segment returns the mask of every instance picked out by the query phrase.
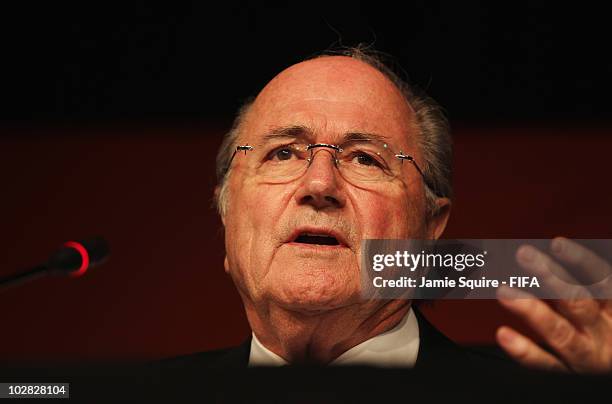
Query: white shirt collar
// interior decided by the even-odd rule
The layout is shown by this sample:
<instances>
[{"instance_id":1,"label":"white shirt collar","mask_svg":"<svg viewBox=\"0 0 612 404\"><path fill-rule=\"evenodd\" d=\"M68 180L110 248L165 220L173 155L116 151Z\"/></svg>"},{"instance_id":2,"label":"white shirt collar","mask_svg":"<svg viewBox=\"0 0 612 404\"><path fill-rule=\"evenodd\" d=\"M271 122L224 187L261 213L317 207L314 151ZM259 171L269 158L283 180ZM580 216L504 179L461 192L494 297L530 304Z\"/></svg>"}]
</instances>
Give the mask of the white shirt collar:
<instances>
[{"instance_id":1,"label":"white shirt collar","mask_svg":"<svg viewBox=\"0 0 612 404\"><path fill-rule=\"evenodd\" d=\"M331 362L331 365L362 365L384 367L413 367L416 362L420 343L418 322L411 307L408 314L392 329L367 340L353 347ZM249 366L280 366L289 364L283 358L263 346L253 332L249 360Z\"/></svg>"}]
</instances>

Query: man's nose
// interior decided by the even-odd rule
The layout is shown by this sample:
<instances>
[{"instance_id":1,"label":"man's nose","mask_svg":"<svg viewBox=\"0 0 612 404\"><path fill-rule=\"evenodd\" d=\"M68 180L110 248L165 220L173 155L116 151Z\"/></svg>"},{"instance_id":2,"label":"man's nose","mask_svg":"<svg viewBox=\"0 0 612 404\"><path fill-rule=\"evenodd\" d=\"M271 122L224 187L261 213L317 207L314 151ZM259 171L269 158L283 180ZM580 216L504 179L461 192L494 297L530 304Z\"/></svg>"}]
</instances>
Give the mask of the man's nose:
<instances>
[{"instance_id":1,"label":"man's nose","mask_svg":"<svg viewBox=\"0 0 612 404\"><path fill-rule=\"evenodd\" d=\"M313 152L309 166L301 181L301 185L296 195L297 204L308 204L312 206L316 209L335 208L339 208L345 206L345 198L344 191L340 188L342 185L339 172L336 166L334 153L325 149L318 149Z\"/></svg>"}]
</instances>

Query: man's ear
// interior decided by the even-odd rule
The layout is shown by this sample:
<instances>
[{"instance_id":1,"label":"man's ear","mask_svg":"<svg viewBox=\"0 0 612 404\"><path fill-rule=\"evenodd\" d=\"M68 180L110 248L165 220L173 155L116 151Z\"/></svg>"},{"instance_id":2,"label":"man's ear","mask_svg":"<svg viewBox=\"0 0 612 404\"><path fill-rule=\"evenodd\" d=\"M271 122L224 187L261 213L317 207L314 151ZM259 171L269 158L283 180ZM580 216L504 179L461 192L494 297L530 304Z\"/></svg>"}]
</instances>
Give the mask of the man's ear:
<instances>
[{"instance_id":1,"label":"man's ear","mask_svg":"<svg viewBox=\"0 0 612 404\"><path fill-rule=\"evenodd\" d=\"M220 190L221 190L220 186L217 185L214 190L214 195L215 207L218 207L219 205ZM225 216L220 210L219 212L224 228L225 226Z\"/></svg>"},{"instance_id":2,"label":"man's ear","mask_svg":"<svg viewBox=\"0 0 612 404\"><path fill-rule=\"evenodd\" d=\"M427 225L428 227L427 232L432 239L437 239L441 236L445 229L450 216L451 206L451 202L449 198L436 198L436 209L434 214L430 217Z\"/></svg>"},{"instance_id":3,"label":"man's ear","mask_svg":"<svg viewBox=\"0 0 612 404\"><path fill-rule=\"evenodd\" d=\"M229 263L227 258L227 254L224 259L224 269L227 274L229 274L230 270L229 272Z\"/></svg>"}]
</instances>

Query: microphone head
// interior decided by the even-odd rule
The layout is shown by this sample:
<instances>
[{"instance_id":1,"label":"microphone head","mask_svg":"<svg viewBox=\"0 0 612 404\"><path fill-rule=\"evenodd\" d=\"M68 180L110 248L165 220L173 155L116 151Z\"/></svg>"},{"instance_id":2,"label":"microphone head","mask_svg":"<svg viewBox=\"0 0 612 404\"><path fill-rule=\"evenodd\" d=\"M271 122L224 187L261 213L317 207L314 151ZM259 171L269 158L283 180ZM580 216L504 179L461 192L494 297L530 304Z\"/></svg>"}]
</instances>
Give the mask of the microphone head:
<instances>
[{"instance_id":1,"label":"microphone head","mask_svg":"<svg viewBox=\"0 0 612 404\"><path fill-rule=\"evenodd\" d=\"M102 264L109 255L110 249L107 241L100 237L95 237L84 240L67 242L58 250L52 254L47 264L47 266L50 271L75 277L83 275L90 267Z\"/></svg>"}]
</instances>

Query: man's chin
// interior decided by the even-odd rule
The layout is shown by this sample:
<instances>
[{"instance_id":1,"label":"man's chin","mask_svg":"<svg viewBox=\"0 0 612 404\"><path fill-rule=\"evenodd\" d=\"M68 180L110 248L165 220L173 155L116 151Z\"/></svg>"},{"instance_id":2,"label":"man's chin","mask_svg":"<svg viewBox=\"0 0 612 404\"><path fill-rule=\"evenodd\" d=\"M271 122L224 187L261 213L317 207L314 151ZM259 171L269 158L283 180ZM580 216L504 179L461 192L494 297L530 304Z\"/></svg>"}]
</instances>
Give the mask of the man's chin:
<instances>
[{"instance_id":1,"label":"man's chin","mask_svg":"<svg viewBox=\"0 0 612 404\"><path fill-rule=\"evenodd\" d=\"M332 264L327 261L320 262L316 259L295 259L291 263L278 258L270 269L266 278L264 287L270 299L274 301L280 306L293 310L317 312L324 310L332 310L355 303L359 300L361 287L358 267L356 267L352 257L343 257Z\"/></svg>"},{"instance_id":2,"label":"man's chin","mask_svg":"<svg viewBox=\"0 0 612 404\"><path fill-rule=\"evenodd\" d=\"M292 290L286 290L281 292L272 299L278 306L287 310L299 312L305 314L316 314L337 309L355 304L361 301L359 291L350 292L345 290L339 291L332 291L328 290L320 291L312 289L307 292Z\"/></svg>"}]
</instances>

